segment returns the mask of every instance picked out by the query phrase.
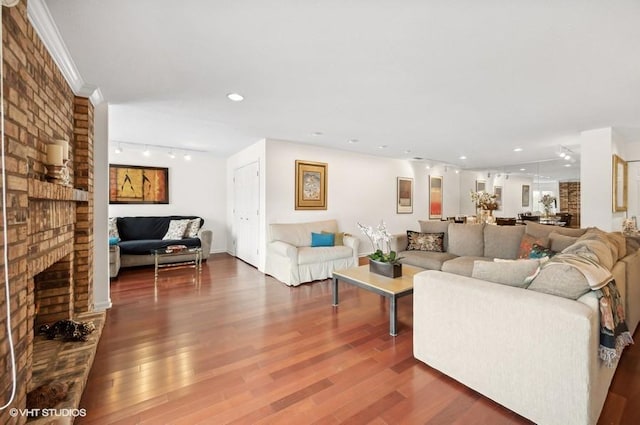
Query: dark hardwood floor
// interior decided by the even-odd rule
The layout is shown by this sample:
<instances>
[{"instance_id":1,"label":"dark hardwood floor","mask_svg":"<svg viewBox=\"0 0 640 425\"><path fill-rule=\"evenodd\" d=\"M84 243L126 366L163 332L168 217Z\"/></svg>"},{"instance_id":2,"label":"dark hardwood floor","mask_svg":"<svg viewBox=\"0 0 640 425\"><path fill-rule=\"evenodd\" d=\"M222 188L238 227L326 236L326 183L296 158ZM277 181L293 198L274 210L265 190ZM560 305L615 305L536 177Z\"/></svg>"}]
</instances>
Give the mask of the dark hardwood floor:
<instances>
[{"instance_id":1,"label":"dark hardwood floor","mask_svg":"<svg viewBox=\"0 0 640 425\"><path fill-rule=\"evenodd\" d=\"M412 296L399 299L399 335L395 338L388 335L388 306L379 296L341 284L340 307L332 308L329 280L290 288L226 254L216 254L204 266L198 283L191 268L162 270L155 291L152 268L122 270L119 278L111 283L113 307L109 312L94 363L80 407L87 409L87 416L76 420L77 424L228 424L526 424L530 422L416 360L412 357ZM599 423L604 424L640 424L640 349L633 345L623 356Z\"/></svg>"}]
</instances>

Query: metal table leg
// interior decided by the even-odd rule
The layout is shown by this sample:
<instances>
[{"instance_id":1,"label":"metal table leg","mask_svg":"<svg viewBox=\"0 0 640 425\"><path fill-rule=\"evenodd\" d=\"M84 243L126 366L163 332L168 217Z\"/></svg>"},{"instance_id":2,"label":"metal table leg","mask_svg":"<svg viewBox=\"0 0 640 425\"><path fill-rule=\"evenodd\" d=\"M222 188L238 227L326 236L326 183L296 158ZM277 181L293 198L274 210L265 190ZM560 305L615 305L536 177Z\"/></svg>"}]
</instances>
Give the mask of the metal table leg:
<instances>
[{"instance_id":1,"label":"metal table leg","mask_svg":"<svg viewBox=\"0 0 640 425\"><path fill-rule=\"evenodd\" d=\"M397 300L395 296L391 296L389 299L390 305L390 335L393 336L397 336Z\"/></svg>"},{"instance_id":2,"label":"metal table leg","mask_svg":"<svg viewBox=\"0 0 640 425\"><path fill-rule=\"evenodd\" d=\"M338 304L338 279L334 277L333 276L332 283L333 305L333 306L337 306Z\"/></svg>"}]
</instances>

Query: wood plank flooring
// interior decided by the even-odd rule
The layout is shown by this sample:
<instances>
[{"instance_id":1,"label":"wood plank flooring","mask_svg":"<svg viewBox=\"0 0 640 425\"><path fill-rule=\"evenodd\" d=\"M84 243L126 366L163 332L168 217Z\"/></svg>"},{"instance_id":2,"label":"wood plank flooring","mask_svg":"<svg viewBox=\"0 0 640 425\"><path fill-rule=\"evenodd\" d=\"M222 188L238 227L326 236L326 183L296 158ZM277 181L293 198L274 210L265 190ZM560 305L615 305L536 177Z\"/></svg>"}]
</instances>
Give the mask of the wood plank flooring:
<instances>
[{"instance_id":1,"label":"wood plank flooring","mask_svg":"<svg viewBox=\"0 0 640 425\"><path fill-rule=\"evenodd\" d=\"M195 279L193 267L161 270L156 291L154 287L152 268L122 270L120 277L111 284L113 307L109 312L91 373L80 406L87 410L87 417L75 419L77 424L374 424L525 424L530 422L414 359L412 353L412 296L399 299L399 335L395 338L388 335L388 306L380 296L340 283L340 307L332 308L329 280L290 288L226 254L216 254L204 264L200 279ZM600 424L640 424L640 350L636 344L624 354L600 420Z\"/></svg>"}]
</instances>

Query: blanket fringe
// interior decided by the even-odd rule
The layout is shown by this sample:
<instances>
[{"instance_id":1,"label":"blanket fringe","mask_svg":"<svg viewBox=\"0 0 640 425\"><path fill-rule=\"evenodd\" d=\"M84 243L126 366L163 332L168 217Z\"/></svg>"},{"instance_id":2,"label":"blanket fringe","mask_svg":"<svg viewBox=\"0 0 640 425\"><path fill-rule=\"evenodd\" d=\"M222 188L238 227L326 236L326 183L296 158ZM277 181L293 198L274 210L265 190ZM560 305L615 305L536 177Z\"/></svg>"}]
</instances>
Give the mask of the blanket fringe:
<instances>
[{"instance_id":1,"label":"blanket fringe","mask_svg":"<svg viewBox=\"0 0 640 425\"><path fill-rule=\"evenodd\" d=\"M625 331L616 337L616 344L615 348L610 348L600 345L599 350L599 356L603 361L606 367L610 368L614 367L619 359L624 348L629 345L634 343L633 339L629 331Z\"/></svg>"}]
</instances>

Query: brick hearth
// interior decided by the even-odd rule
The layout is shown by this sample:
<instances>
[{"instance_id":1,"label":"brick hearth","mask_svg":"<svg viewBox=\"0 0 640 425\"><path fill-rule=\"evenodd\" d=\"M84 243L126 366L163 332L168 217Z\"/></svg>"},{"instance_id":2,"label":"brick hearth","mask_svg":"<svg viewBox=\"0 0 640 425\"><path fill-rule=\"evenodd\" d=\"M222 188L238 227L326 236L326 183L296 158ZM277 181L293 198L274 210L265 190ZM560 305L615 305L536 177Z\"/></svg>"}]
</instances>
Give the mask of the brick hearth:
<instances>
[{"instance_id":1,"label":"brick hearth","mask_svg":"<svg viewBox=\"0 0 640 425\"><path fill-rule=\"evenodd\" d=\"M9 258L10 300L0 296L0 307L11 309L13 339L15 343L18 377L16 398L10 407L0 412L0 424L24 424L27 418L10 418L10 408L24 409L26 405L26 393L42 382L51 380L58 376L68 376L68 366L81 357L87 370L78 373L75 391L81 394L92 357L82 345L45 341L34 335L34 325L64 318L77 318L91 313L93 306L93 106L88 99L75 95L27 19L27 1L22 1L14 8L3 8L2 25L3 70L5 121L5 139L7 186L7 229L9 244L6 248ZM71 188L47 182L45 176L46 145L55 139L69 140ZM0 333L0 392L3 404L8 398L11 386L10 361L6 331ZM63 364L62 372L55 372L41 363L46 356L56 360L54 364ZM0 314L0 328L6 329L5 314ZM66 361L68 353L76 356ZM97 340L98 333L91 338Z\"/></svg>"}]
</instances>

